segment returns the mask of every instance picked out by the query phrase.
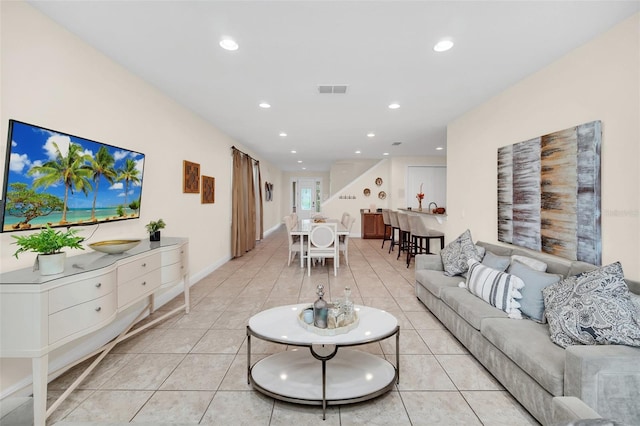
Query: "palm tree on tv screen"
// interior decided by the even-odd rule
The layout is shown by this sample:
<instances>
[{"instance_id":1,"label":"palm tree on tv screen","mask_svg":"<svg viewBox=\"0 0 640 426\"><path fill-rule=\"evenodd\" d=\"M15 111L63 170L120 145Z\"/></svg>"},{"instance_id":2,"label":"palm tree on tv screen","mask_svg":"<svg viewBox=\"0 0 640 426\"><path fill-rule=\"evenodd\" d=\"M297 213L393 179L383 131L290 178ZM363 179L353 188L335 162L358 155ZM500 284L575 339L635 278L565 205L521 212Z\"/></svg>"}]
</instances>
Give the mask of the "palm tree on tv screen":
<instances>
[{"instance_id":1,"label":"palm tree on tv screen","mask_svg":"<svg viewBox=\"0 0 640 426\"><path fill-rule=\"evenodd\" d=\"M140 177L139 179L140 171L136 167L136 162L132 159L127 159L124 165L124 167L118 170L118 174L117 181L125 180L125 193L124 206L128 205L127 199L129 188L130 183L140 183Z\"/></svg>"},{"instance_id":2,"label":"palm tree on tv screen","mask_svg":"<svg viewBox=\"0 0 640 426\"><path fill-rule=\"evenodd\" d=\"M90 180L92 171L85 167L86 162L91 161L91 156L86 154L82 154L82 148L79 144L70 143L66 157L62 155L57 143L53 142L55 150L56 156L55 160L48 161L41 166L33 166L27 174L32 175L36 174L41 175L34 180L33 183L34 188L42 186L46 188L58 182L62 182L65 186L63 204L63 210L61 223L67 223L66 218L67 212L69 191L72 195L75 190L81 190L86 196L92 188Z\"/></svg>"},{"instance_id":3,"label":"palm tree on tv screen","mask_svg":"<svg viewBox=\"0 0 640 426\"><path fill-rule=\"evenodd\" d=\"M118 176L114 167L115 161L113 155L111 155L106 147L102 145L95 156L96 157L90 160L90 169L92 173L92 178L95 184L93 202L92 207L91 220L94 221L96 220L95 212L96 208L96 203L100 178L102 176L112 185L117 177Z\"/></svg>"}]
</instances>

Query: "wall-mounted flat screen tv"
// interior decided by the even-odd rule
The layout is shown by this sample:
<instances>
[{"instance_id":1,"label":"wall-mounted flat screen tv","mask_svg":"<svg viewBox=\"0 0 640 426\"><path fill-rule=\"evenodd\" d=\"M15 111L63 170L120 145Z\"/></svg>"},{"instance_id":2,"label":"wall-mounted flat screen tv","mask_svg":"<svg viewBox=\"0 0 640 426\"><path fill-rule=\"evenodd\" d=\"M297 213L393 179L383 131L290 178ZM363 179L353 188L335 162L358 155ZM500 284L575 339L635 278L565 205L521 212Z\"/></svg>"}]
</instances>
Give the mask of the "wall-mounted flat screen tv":
<instances>
[{"instance_id":1,"label":"wall-mounted flat screen tv","mask_svg":"<svg viewBox=\"0 0 640 426\"><path fill-rule=\"evenodd\" d=\"M52 227L86 225L139 218L143 178L144 154L14 120L9 120L7 148L2 199L2 232L41 228L47 225Z\"/></svg>"}]
</instances>

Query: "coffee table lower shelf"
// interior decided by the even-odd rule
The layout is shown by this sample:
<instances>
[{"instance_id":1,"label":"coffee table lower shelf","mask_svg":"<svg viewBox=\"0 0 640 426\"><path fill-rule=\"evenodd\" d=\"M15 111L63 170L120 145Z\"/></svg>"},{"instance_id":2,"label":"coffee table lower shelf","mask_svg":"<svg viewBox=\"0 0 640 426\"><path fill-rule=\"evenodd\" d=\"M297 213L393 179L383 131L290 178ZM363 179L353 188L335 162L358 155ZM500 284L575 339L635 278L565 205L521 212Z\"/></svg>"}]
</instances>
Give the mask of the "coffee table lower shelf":
<instances>
[{"instance_id":1,"label":"coffee table lower shelf","mask_svg":"<svg viewBox=\"0 0 640 426\"><path fill-rule=\"evenodd\" d=\"M322 364L312 356L309 350L305 348L281 352L267 357L255 363L249 373L250 382L256 390L279 400L310 405L323 405L322 386ZM354 403L374 398L391 390L397 381L397 369L389 362L379 357L365 352L343 348L338 351L334 357L326 362L326 405L336 405Z\"/></svg>"}]
</instances>

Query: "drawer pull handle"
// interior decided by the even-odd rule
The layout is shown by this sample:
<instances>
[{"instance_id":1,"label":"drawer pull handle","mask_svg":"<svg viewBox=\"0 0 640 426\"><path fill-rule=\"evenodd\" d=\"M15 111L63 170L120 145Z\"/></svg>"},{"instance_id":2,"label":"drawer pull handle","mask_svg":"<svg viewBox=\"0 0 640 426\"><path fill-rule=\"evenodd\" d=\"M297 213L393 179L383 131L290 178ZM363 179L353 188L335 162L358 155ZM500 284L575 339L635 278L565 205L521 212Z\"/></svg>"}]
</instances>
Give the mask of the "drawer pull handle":
<instances>
[{"instance_id":1,"label":"drawer pull handle","mask_svg":"<svg viewBox=\"0 0 640 426\"><path fill-rule=\"evenodd\" d=\"M146 263L144 263L140 266L145 267L146 267Z\"/></svg>"},{"instance_id":2,"label":"drawer pull handle","mask_svg":"<svg viewBox=\"0 0 640 426\"><path fill-rule=\"evenodd\" d=\"M96 312L100 312L101 311L101 307L97 307L95 310Z\"/></svg>"},{"instance_id":3,"label":"drawer pull handle","mask_svg":"<svg viewBox=\"0 0 640 426\"><path fill-rule=\"evenodd\" d=\"M97 283L95 286L97 288L99 288L103 285L101 283Z\"/></svg>"},{"instance_id":4,"label":"drawer pull handle","mask_svg":"<svg viewBox=\"0 0 640 426\"><path fill-rule=\"evenodd\" d=\"M143 287L145 284L146 286L146 281L142 282Z\"/></svg>"}]
</instances>

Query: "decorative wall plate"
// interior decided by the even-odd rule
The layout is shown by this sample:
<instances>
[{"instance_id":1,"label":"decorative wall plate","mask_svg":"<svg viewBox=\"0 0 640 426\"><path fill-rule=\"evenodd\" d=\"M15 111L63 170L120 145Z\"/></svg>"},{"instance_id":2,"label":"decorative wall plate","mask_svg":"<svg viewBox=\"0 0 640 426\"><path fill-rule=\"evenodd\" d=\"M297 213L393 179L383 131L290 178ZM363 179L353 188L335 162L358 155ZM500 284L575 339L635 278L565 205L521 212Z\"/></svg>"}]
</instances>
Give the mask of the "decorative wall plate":
<instances>
[{"instance_id":1,"label":"decorative wall plate","mask_svg":"<svg viewBox=\"0 0 640 426\"><path fill-rule=\"evenodd\" d=\"M378 195L378 198L382 200L386 198L386 193L384 191L380 191Z\"/></svg>"},{"instance_id":2,"label":"decorative wall plate","mask_svg":"<svg viewBox=\"0 0 640 426\"><path fill-rule=\"evenodd\" d=\"M370 196L371 191L370 190L369 188L365 188L363 192L366 197Z\"/></svg>"},{"instance_id":3,"label":"decorative wall plate","mask_svg":"<svg viewBox=\"0 0 640 426\"><path fill-rule=\"evenodd\" d=\"M378 177L377 179L376 177L375 183L377 186L381 186L383 182L382 178Z\"/></svg>"}]
</instances>

